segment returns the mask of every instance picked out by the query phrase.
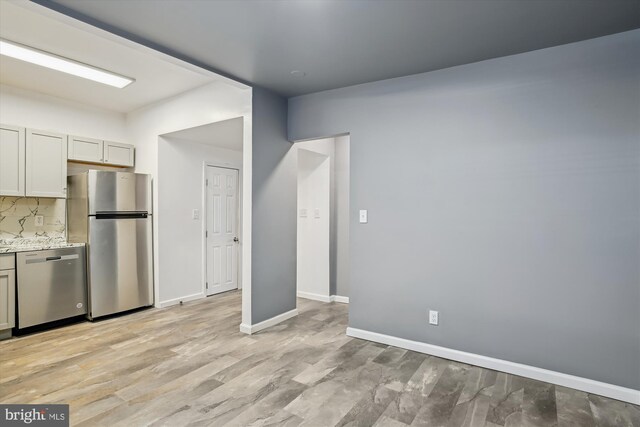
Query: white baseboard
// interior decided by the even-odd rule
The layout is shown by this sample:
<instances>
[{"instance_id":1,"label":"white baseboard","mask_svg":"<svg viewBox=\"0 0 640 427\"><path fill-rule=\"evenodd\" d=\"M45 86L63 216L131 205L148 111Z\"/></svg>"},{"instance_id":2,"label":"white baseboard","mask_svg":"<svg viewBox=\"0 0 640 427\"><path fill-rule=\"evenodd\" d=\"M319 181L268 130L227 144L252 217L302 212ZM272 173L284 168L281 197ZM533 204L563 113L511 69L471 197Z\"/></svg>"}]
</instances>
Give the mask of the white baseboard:
<instances>
[{"instance_id":1,"label":"white baseboard","mask_svg":"<svg viewBox=\"0 0 640 427\"><path fill-rule=\"evenodd\" d=\"M297 297L313 300L324 302L331 302L331 298L329 295L325 295L313 293L298 291L297 293Z\"/></svg>"},{"instance_id":2,"label":"white baseboard","mask_svg":"<svg viewBox=\"0 0 640 427\"><path fill-rule=\"evenodd\" d=\"M640 404L640 391L597 381L526 365L466 352L382 334L349 327L346 332L348 336L368 340L431 355L520 376L526 377L559 385L635 404Z\"/></svg>"},{"instance_id":3,"label":"white baseboard","mask_svg":"<svg viewBox=\"0 0 640 427\"><path fill-rule=\"evenodd\" d=\"M337 295L333 295L330 297L332 302L344 303L348 304L349 302L349 297L341 296Z\"/></svg>"},{"instance_id":4,"label":"white baseboard","mask_svg":"<svg viewBox=\"0 0 640 427\"><path fill-rule=\"evenodd\" d=\"M206 297L206 294L200 293L194 294L159 302L154 306L161 308L167 307L178 304L181 302L186 302L195 300Z\"/></svg>"},{"instance_id":5,"label":"white baseboard","mask_svg":"<svg viewBox=\"0 0 640 427\"><path fill-rule=\"evenodd\" d=\"M349 303L349 297L334 295L329 296L325 295L318 294L306 292L298 291L297 293L297 297L302 298L323 302L330 302Z\"/></svg>"},{"instance_id":6,"label":"white baseboard","mask_svg":"<svg viewBox=\"0 0 640 427\"><path fill-rule=\"evenodd\" d=\"M298 311L297 308L281 314L256 324L252 325L242 324L240 326L240 330L242 333L251 334L272 326L298 315Z\"/></svg>"}]
</instances>

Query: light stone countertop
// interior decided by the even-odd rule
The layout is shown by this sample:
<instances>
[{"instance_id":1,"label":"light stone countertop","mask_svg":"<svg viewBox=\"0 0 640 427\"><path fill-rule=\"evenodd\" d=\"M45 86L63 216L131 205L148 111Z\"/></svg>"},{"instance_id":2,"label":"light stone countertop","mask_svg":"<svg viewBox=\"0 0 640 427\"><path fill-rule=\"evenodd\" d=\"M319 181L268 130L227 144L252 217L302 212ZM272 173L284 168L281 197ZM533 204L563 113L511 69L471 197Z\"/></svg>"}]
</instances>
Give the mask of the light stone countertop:
<instances>
[{"instance_id":1,"label":"light stone countertop","mask_svg":"<svg viewBox=\"0 0 640 427\"><path fill-rule=\"evenodd\" d=\"M27 238L5 239L0 239L0 254L12 253L29 251L53 249L72 247L82 247L86 245L83 243L70 243L60 238L55 238L43 237L41 238Z\"/></svg>"}]
</instances>

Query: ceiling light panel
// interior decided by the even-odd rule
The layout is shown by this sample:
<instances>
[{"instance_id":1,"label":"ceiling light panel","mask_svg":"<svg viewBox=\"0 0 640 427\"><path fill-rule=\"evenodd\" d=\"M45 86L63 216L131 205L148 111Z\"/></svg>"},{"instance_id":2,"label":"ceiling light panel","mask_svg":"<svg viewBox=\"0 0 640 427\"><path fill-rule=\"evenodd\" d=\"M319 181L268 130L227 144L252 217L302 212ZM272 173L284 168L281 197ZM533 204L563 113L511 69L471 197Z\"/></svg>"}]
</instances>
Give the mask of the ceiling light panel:
<instances>
[{"instance_id":1,"label":"ceiling light panel","mask_svg":"<svg viewBox=\"0 0 640 427\"><path fill-rule=\"evenodd\" d=\"M124 88L136 80L120 75L98 68L75 61L56 55L36 49L16 43L0 39L0 55L6 56L62 72L118 88Z\"/></svg>"}]
</instances>

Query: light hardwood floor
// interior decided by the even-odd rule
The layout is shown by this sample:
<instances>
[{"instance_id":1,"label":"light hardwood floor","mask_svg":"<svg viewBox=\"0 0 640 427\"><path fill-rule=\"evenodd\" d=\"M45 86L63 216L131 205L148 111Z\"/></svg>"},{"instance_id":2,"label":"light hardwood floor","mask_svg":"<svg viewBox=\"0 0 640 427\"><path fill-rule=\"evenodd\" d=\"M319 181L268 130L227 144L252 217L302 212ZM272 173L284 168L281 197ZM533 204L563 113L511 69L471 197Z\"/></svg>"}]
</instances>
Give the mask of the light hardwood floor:
<instances>
[{"instance_id":1,"label":"light hardwood floor","mask_svg":"<svg viewBox=\"0 0 640 427\"><path fill-rule=\"evenodd\" d=\"M240 334L240 293L236 291L165 309L152 309L96 323L83 323L7 341L0 343L0 403L70 403L72 425L93 426L209 426L299 426L408 426L640 426L640 407L557 386L365 341L346 337L347 305L299 300L300 316L251 336Z\"/></svg>"}]
</instances>

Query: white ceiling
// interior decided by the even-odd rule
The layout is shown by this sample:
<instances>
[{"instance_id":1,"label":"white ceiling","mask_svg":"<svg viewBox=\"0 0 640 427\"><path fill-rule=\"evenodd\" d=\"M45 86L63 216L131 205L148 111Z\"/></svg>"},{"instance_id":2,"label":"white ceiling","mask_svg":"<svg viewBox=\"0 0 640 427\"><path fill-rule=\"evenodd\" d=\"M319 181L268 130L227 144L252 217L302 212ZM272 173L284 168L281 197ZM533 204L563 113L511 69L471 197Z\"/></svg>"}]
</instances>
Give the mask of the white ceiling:
<instances>
[{"instance_id":1,"label":"white ceiling","mask_svg":"<svg viewBox=\"0 0 640 427\"><path fill-rule=\"evenodd\" d=\"M122 113L126 113L144 106L220 79L217 75L158 53L111 34L52 11L41 6L24 1L11 2L0 0L0 37L133 78L135 82L122 90L0 55L0 83L34 91Z\"/></svg>"},{"instance_id":2,"label":"white ceiling","mask_svg":"<svg viewBox=\"0 0 640 427\"><path fill-rule=\"evenodd\" d=\"M242 117L226 120L183 130L163 135L165 137L215 146L221 148L239 151L242 151L243 135L243 121Z\"/></svg>"}]
</instances>

